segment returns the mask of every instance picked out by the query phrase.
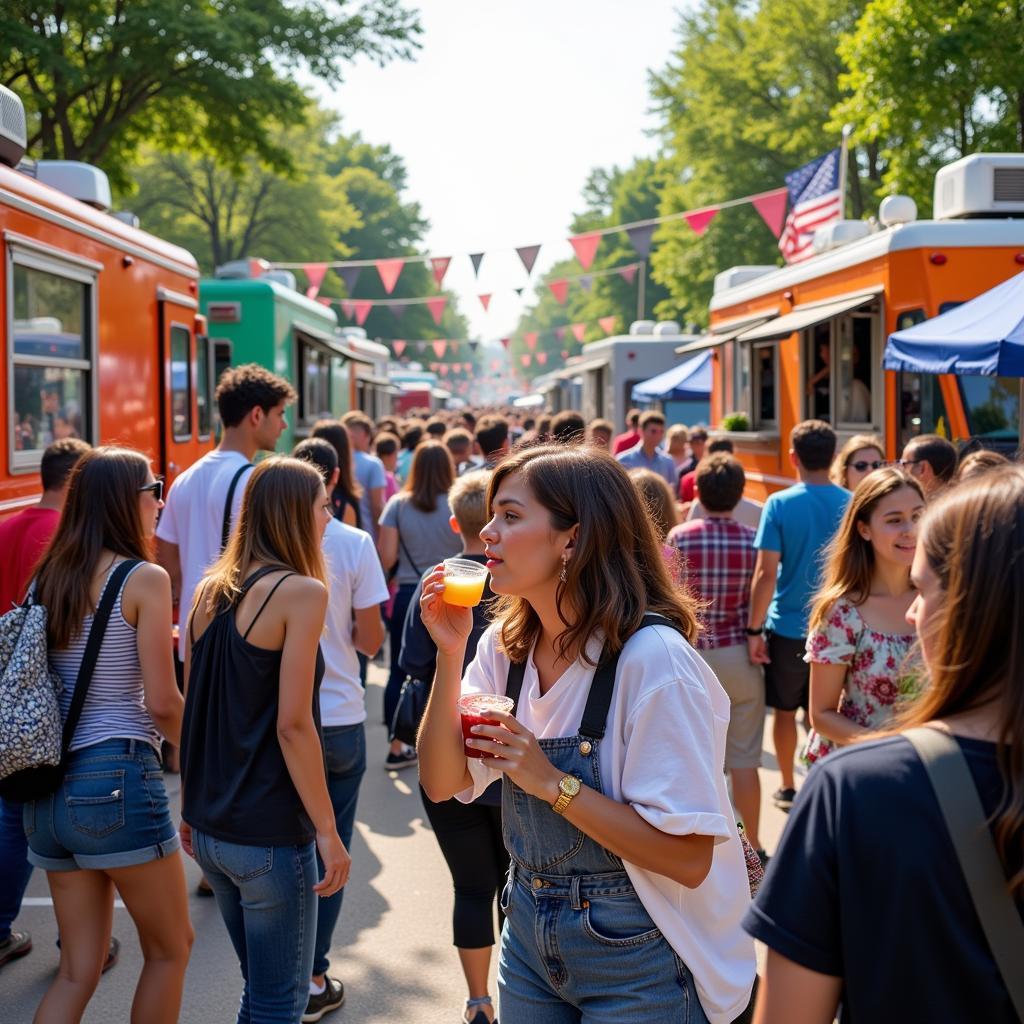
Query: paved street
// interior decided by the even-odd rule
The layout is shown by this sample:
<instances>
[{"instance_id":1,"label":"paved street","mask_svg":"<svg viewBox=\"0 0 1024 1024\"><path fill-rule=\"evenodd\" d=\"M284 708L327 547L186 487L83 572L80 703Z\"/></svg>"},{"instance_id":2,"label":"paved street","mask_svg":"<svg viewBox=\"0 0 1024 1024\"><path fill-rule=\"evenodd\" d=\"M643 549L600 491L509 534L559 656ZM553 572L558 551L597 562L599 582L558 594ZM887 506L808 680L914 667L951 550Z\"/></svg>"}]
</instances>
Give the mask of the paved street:
<instances>
[{"instance_id":1,"label":"paved street","mask_svg":"<svg viewBox=\"0 0 1024 1024\"><path fill-rule=\"evenodd\" d=\"M342 1010L325 1019L339 1022L392 1022L405 1019L420 1024L456 1024L466 992L451 939L451 883L445 865L424 818L414 771L387 773L380 768L386 748L384 729L379 722L384 673L371 665L368 733L369 765L360 796L357 829L352 852L354 863L335 940L332 972L345 982L348 998ZM191 897L190 906L196 937L187 977L181 1021L191 1024L234 1022L241 982L234 954L213 900ZM57 963L56 930L44 873L36 871L30 883L26 903L15 926L31 930L35 946L31 955L0 970L0 1019L7 1024L27 1024ZM91 1024L126 1023L142 959L133 927L124 908L115 909L114 930L122 943L121 963L103 979L84 1019ZM785 818L766 804L763 832L769 851L773 850ZM778 776L771 768L764 773L763 785L766 798L778 785ZM192 861L185 859L191 893L200 874ZM169 791L177 804L178 777L168 776Z\"/></svg>"}]
</instances>

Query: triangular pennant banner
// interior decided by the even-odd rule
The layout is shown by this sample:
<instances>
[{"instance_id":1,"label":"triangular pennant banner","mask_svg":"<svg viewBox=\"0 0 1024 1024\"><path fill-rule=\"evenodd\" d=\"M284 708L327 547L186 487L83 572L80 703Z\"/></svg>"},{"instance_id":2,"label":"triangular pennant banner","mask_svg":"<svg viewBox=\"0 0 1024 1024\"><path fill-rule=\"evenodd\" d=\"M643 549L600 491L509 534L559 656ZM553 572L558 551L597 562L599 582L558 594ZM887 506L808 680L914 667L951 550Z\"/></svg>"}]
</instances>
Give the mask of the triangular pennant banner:
<instances>
[{"instance_id":1,"label":"triangular pennant banner","mask_svg":"<svg viewBox=\"0 0 1024 1024\"><path fill-rule=\"evenodd\" d=\"M395 304L388 307L397 321L401 321L401 320L408 308L408 306L403 304Z\"/></svg>"},{"instance_id":2,"label":"triangular pennant banner","mask_svg":"<svg viewBox=\"0 0 1024 1024\"><path fill-rule=\"evenodd\" d=\"M567 359L569 356L569 351L564 349L560 351L560 355L563 360Z\"/></svg>"},{"instance_id":3,"label":"triangular pennant banner","mask_svg":"<svg viewBox=\"0 0 1024 1024\"><path fill-rule=\"evenodd\" d=\"M570 328L577 342L582 344L586 329L586 323L575 323L570 326Z\"/></svg>"},{"instance_id":4,"label":"triangular pennant banner","mask_svg":"<svg viewBox=\"0 0 1024 1024\"><path fill-rule=\"evenodd\" d=\"M314 298L317 296L328 268L327 263L312 263L302 266L308 280L307 297Z\"/></svg>"},{"instance_id":5,"label":"triangular pennant banner","mask_svg":"<svg viewBox=\"0 0 1024 1024\"><path fill-rule=\"evenodd\" d=\"M355 310L354 302L350 300L341 300L340 305L343 313L346 318L351 320L354 316L354 308Z\"/></svg>"},{"instance_id":6,"label":"triangular pennant banner","mask_svg":"<svg viewBox=\"0 0 1024 1024\"><path fill-rule=\"evenodd\" d=\"M421 340L416 342L416 347L418 351L423 352L426 350L428 344L426 340Z\"/></svg>"},{"instance_id":7,"label":"triangular pennant banner","mask_svg":"<svg viewBox=\"0 0 1024 1024\"><path fill-rule=\"evenodd\" d=\"M375 265L378 271L382 283L387 294L391 294L393 291L404 266L405 262L402 258L395 258L391 259L379 259L375 261Z\"/></svg>"},{"instance_id":8,"label":"triangular pennant banner","mask_svg":"<svg viewBox=\"0 0 1024 1024\"><path fill-rule=\"evenodd\" d=\"M518 287L514 289L518 297L522 297L524 291L524 287Z\"/></svg>"},{"instance_id":9,"label":"triangular pennant banner","mask_svg":"<svg viewBox=\"0 0 1024 1024\"><path fill-rule=\"evenodd\" d=\"M352 296L362 268L356 266L337 267L335 269L345 285L348 295Z\"/></svg>"},{"instance_id":10,"label":"triangular pennant banner","mask_svg":"<svg viewBox=\"0 0 1024 1024\"><path fill-rule=\"evenodd\" d=\"M586 292L590 292L593 286L593 275L585 274L578 279L580 285Z\"/></svg>"},{"instance_id":11,"label":"triangular pennant banner","mask_svg":"<svg viewBox=\"0 0 1024 1024\"><path fill-rule=\"evenodd\" d=\"M333 300L327 297L318 297L317 300L319 303L327 307L331 306Z\"/></svg>"},{"instance_id":12,"label":"triangular pennant banner","mask_svg":"<svg viewBox=\"0 0 1024 1024\"><path fill-rule=\"evenodd\" d=\"M699 236L703 235L709 225L720 210L716 207L711 207L691 213L684 214L684 218L692 230Z\"/></svg>"},{"instance_id":13,"label":"triangular pennant banner","mask_svg":"<svg viewBox=\"0 0 1024 1024\"><path fill-rule=\"evenodd\" d=\"M569 284L567 280L563 279L559 279L548 284L550 290L560 305L564 305L567 299L567 296Z\"/></svg>"},{"instance_id":14,"label":"triangular pennant banner","mask_svg":"<svg viewBox=\"0 0 1024 1024\"><path fill-rule=\"evenodd\" d=\"M426 304L436 324L440 325L448 301L447 297L443 297L432 298Z\"/></svg>"},{"instance_id":15,"label":"triangular pennant banner","mask_svg":"<svg viewBox=\"0 0 1024 1024\"><path fill-rule=\"evenodd\" d=\"M554 332L556 339L560 341L564 340L567 330L566 326L562 326L555 328Z\"/></svg>"},{"instance_id":16,"label":"triangular pennant banner","mask_svg":"<svg viewBox=\"0 0 1024 1024\"><path fill-rule=\"evenodd\" d=\"M400 357L407 347L407 342L404 340L397 339L392 342L393 350L396 356Z\"/></svg>"},{"instance_id":17,"label":"triangular pennant banner","mask_svg":"<svg viewBox=\"0 0 1024 1024\"><path fill-rule=\"evenodd\" d=\"M530 353L525 353L520 356L520 360L523 367L527 367L530 365L532 357Z\"/></svg>"},{"instance_id":18,"label":"triangular pennant banner","mask_svg":"<svg viewBox=\"0 0 1024 1024\"><path fill-rule=\"evenodd\" d=\"M496 372L500 369L502 365L501 360L495 359L491 361L491 373Z\"/></svg>"},{"instance_id":19,"label":"triangular pennant banner","mask_svg":"<svg viewBox=\"0 0 1024 1024\"><path fill-rule=\"evenodd\" d=\"M543 365L547 363L548 353L543 351L536 354L536 360L538 364Z\"/></svg>"},{"instance_id":20,"label":"triangular pennant banner","mask_svg":"<svg viewBox=\"0 0 1024 1024\"><path fill-rule=\"evenodd\" d=\"M374 305L373 301L356 301L353 303L356 322L360 327L364 325Z\"/></svg>"},{"instance_id":21,"label":"triangular pennant banner","mask_svg":"<svg viewBox=\"0 0 1024 1024\"><path fill-rule=\"evenodd\" d=\"M451 261L451 257L434 257L430 260L432 272L437 286L439 289L442 284L449 265Z\"/></svg>"},{"instance_id":22,"label":"triangular pennant banner","mask_svg":"<svg viewBox=\"0 0 1024 1024\"><path fill-rule=\"evenodd\" d=\"M516 250L521 260L528 275L531 273L541 247L540 245L532 245L517 248Z\"/></svg>"},{"instance_id":23,"label":"triangular pennant banner","mask_svg":"<svg viewBox=\"0 0 1024 1024\"><path fill-rule=\"evenodd\" d=\"M447 344L446 340L436 340L431 342L431 346L438 359L441 359L444 355L446 350Z\"/></svg>"},{"instance_id":24,"label":"triangular pennant banner","mask_svg":"<svg viewBox=\"0 0 1024 1024\"><path fill-rule=\"evenodd\" d=\"M788 192L785 187L752 200L752 204L777 239L781 234L785 220Z\"/></svg>"},{"instance_id":25,"label":"triangular pennant banner","mask_svg":"<svg viewBox=\"0 0 1024 1024\"><path fill-rule=\"evenodd\" d=\"M270 264L265 260L258 258L250 258L248 261L248 268L250 277L255 278L260 277L266 270L270 269Z\"/></svg>"},{"instance_id":26,"label":"triangular pennant banner","mask_svg":"<svg viewBox=\"0 0 1024 1024\"><path fill-rule=\"evenodd\" d=\"M631 244L639 255L646 258L650 255L652 244L653 235L657 228L657 224L641 224L627 229L626 233Z\"/></svg>"},{"instance_id":27,"label":"triangular pennant banner","mask_svg":"<svg viewBox=\"0 0 1024 1024\"><path fill-rule=\"evenodd\" d=\"M449 368L448 364L439 364L437 368L438 372L443 376L448 376Z\"/></svg>"},{"instance_id":28,"label":"triangular pennant banner","mask_svg":"<svg viewBox=\"0 0 1024 1024\"><path fill-rule=\"evenodd\" d=\"M611 335L613 332L618 318L614 315L602 317L598 321L599 325L606 335Z\"/></svg>"},{"instance_id":29,"label":"triangular pennant banner","mask_svg":"<svg viewBox=\"0 0 1024 1024\"><path fill-rule=\"evenodd\" d=\"M482 252L470 254L475 276L478 276L480 267L485 254Z\"/></svg>"},{"instance_id":30,"label":"triangular pennant banner","mask_svg":"<svg viewBox=\"0 0 1024 1024\"><path fill-rule=\"evenodd\" d=\"M490 301L492 296L491 293L477 295L485 312L488 310Z\"/></svg>"},{"instance_id":31,"label":"triangular pennant banner","mask_svg":"<svg viewBox=\"0 0 1024 1024\"><path fill-rule=\"evenodd\" d=\"M471 351L475 352L479 344L479 342L475 340L469 340L468 344L471 350Z\"/></svg>"},{"instance_id":32,"label":"triangular pennant banner","mask_svg":"<svg viewBox=\"0 0 1024 1024\"><path fill-rule=\"evenodd\" d=\"M511 338L503 338L499 341L507 351L511 342Z\"/></svg>"},{"instance_id":33,"label":"triangular pennant banner","mask_svg":"<svg viewBox=\"0 0 1024 1024\"><path fill-rule=\"evenodd\" d=\"M529 332L524 335L525 342L529 350L533 351L536 347L538 340L538 332Z\"/></svg>"},{"instance_id":34,"label":"triangular pennant banner","mask_svg":"<svg viewBox=\"0 0 1024 1024\"><path fill-rule=\"evenodd\" d=\"M636 277L639 268L637 264L632 264L618 270L619 276L628 284L632 284Z\"/></svg>"},{"instance_id":35,"label":"triangular pennant banner","mask_svg":"<svg viewBox=\"0 0 1024 1024\"><path fill-rule=\"evenodd\" d=\"M593 232L572 237L569 240L573 248L577 259L584 270L588 270L592 264L601 238L600 232Z\"/></svg>"}]
</instances>

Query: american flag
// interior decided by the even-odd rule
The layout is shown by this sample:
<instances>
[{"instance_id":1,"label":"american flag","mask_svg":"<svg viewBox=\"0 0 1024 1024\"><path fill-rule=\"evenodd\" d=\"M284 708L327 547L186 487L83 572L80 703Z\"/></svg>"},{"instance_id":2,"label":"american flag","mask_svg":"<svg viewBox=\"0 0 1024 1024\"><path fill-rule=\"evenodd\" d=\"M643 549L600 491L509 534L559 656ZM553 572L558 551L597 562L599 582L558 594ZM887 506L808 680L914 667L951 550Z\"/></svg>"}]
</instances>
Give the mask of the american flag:
<instances>
[{"instance_id":1,"label":"american flag","mask_svg":"<svg viewBox=\"0 0 1024 1024\"><path fill-rule=\"evenodd\" d=\"M787 263L797 262L813 255L812 243L815 230L842 217L842 198L840 194L840 172L841 150L837 148L784 176L791 208L779 241L779 247Z\"/></svg>"}]
</instances>

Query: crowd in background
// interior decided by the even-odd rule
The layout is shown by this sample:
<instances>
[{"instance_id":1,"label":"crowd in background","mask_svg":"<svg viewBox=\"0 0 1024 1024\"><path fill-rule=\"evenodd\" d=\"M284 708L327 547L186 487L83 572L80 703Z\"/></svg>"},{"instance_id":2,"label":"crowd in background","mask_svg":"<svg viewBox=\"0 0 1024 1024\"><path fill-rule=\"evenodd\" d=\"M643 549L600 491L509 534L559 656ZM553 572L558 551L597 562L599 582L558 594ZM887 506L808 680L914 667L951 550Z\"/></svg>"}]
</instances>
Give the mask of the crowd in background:
<instances>
[{"instance_id":1,"label":"crowd in background","mask_svg":"<svg viewBox=\"0 0 1024 1024\"><path fill-rule=\"evenodd\" d=\"M227 371L216 392L223 433L218 447L176 478L167 493L141 453L58 439L42 457L43 500L0 526L0 610L31 594L49 610L49 645L66 715L97 608L108 586L117 592L60 790L23 806L0 801L0 966L31 951L31 936L13 927L32 866L47 870L61 937L60 967L36 1014L41 1023L79 1020L101 975L119 956L111 928L115 887L137 927L145 961L132 1012L137 1021L176 1021L192 938L180 848L197 860L224 919L244 978L238 1021L316 1021L343 1004L344 984L329 971L333 932L340 916L361 779L369 762L395 772L421 765L423 804L454 883L453 939L467 983L465 1022L491 1024L497 1012L488 989L495 920L521 909L506 881L546 847L509 838L509 793L532 801L526 781L505 784L473 765L466 793L433 731L421 750L390 731L387 750L366 751L366 675L371 658L384 658L383 722L392 727L408 680L440 681L452 654L458 675L486 689L509 668L494 648L492 614L511 630L508 598L489 593L466 621L460 647L439 623L432 572L454 554L484 563L505 537L495 502L511 476L533 481L549 463L571 480L603 476L611 493L627 478L631 489L603 528L616 549L585 551L575 536L553 564L552 595L579 587L585 557L633 580L618 548L655 553L659 564L634 580L655 609L662 578L675 596L661 598L676 646L665 656L644 629L647 670L657 675L660 659L724 707L721 740L692 738L709 785L705 797L731 824L713 827L695 811L648 820L655 833L714 835L704 873L667 882L656 861L628 879L674 952L681 986L715 1024L738 1017L750 996L753 934L770 948L757 1019L765 1024L831 1021L841 997L853 1020L1017 1020L965 886L947 884L959 866L923 770L893 729L944 721L967 758L1017 910L1024 908L1024 774L1019 744L1024 711L1017 636L1024 599L1024 471L991 450L964 455L941 436L913 437L893 463L878 436L857 434L840 446L830 425L813 419L794 427L788 451L796 483L756 501L729 434L668 424L660 411L629 411L624 428L571 411L537 416L513 409L452 411L373 420L357 411L317 422L290 455L273 455L295 393L287 381L251 365ZM792 817L771 859L760 835L762 747L768 709L781 784L771 799ZM530 1013L529 955L502 961L506 1022L580 1019ZM582 808L579 828L589 850L630 866L633 822L608 838ZM615 769L681 792L701 771L680 762L624 764ZM769 875L753 905L737 885L737 823ZM182 823L173 823L161 772L181 767ZM622 936L603 940L643 973L639 938ZM611 620L599 606L589 620L606 641ZM566 1004L599 997L596 977ZM675 916L658 917L657 900L675 901ZM626 1019L654 1019L648 1002ZM585 667L588 634L575 654ZM914 910L897 926L896 906Z\"/></svg>"}]
</instances>

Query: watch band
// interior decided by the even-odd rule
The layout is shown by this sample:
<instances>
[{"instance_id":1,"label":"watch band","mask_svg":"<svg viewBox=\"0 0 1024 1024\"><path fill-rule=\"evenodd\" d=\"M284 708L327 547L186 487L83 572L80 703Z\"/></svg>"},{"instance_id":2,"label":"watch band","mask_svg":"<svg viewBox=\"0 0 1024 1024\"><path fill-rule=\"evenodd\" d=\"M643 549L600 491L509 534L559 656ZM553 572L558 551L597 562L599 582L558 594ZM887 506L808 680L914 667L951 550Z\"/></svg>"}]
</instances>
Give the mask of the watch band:
<instances>
[{"instance_id":1,"label":"watch band","mask_svg":"<svg viewBox=\"0 0 1024 1024\"><path fill-rule=\"evenodd\" d=\"M563 814L566 809L575 796L580 792L581 786L580 781L573 776L569 775L564 777L561 781L559 795L555 802L551 805L553 810L560 815ZM562 783L571 780L574 785L569 791L562 787Z\"/></svg>"},{"instance_id":2,"label":"watch band","mask_svg":"<svg viewBox=\"0 0 1024 1024\"><path fill-rule=\"evenodd\" d=\"M764 627L754 628L747 627L745 630L745 634L748 636L761 636L764 632Z\"/></svg>"}]
</instances>

